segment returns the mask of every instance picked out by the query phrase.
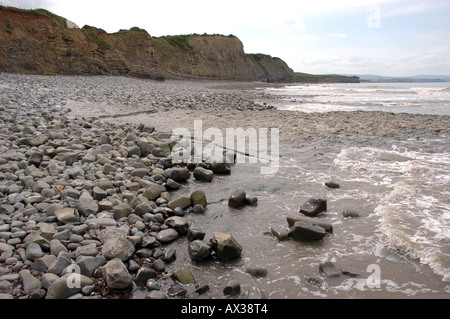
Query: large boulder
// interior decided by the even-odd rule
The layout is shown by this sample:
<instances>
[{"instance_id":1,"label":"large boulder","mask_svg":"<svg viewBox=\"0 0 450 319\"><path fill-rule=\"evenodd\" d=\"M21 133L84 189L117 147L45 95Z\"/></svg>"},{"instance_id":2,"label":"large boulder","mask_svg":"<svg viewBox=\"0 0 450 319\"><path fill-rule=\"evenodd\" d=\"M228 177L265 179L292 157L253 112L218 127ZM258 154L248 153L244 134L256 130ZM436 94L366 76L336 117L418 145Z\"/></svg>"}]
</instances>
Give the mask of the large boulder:
<instances>
[{"instance_id":1,"label":"large boulder","mask_svg":"<svg viewBox=\"0 0 450 319\"><path fill-rule=\"evenodd\" d=\"M203 241L201 240L195 240L191 242L189 246L188 251L190 258L194 261L202 261L210 257L211 253L211 249L212 247Z\"/></svg>"},{"instance_id":2,"label":"large boulder","mask_svg":"<svg viewBox=\"0 0 450 319\"><path fill-rule=\"evenodd\" d=\"M178 233L180 235L186 235L189 229L189 225L187 221L183 217L175 216L174 216L167 219L166 218L165 224L171 228L175 229Z\"/></svg>"},{"instance_id":3,"label":"large boulder","mask_svg":"<svg viewBox=\"0 0 450 319\"><path fill-rule=\"evenodd\" d=\"M326 233L325 229L317 225L300 222L296 222L291 228L289 232L289 237L290 237L296 240L305 241L314 241L321 240L326 234Z\"/></svg>"},{"instance_id":4,"label":"large boulder","mask_svg":"<svg viewBox=\"0 0 450 319\"><path fill-rule=\"evenodd\" d=\"M132 278L128 271L127 267L125 265L120 259L117 258L110 261L105 265L103 266L102 273L105 280L108 288L110 292L121 292L130 290L133 286Z\"/></svg>"},{"instance_id":5,"label":"large boulder","mask_svg":"<svg viewBox=\"0 0 450 319\"><path fill-rule=\"evenodd\" d=\"M49 287L47 291L46 299L66 299L80 292L84 286L90 286L94 284L92 279L83 275L74 273L68 273L61 277L52 283Z\"/></svg>"},{"instance_id":6,"label":"large boulder","mask_svg":"<svg viewBox=\"0 0 450 319\"><path fill-rule=\"evenodd\" d=\"M169 178L175 181L176 182L182 182L186 181L190 178L191 174L189 170L186 168L180 168L176 167L178 168L172 168L168 169L165 171Z\"/></svg>"},{"instance_id":7,"label":"large boulder","mask_svg":"<svg viewBox=\"0 0 450 319\"><path fill-rule=\"evenodd\" d=\"M210 182L214 179L214 174L212 170L209 170L202 167L196 167L193 173L195 179L199 181Z\"/></svg>"},{"instance_id":8,"label":"large boulder","mask_svg":"<svg viewBox=\"0 0 450 319\"><path fill-rule=\"evenodd\" d=\"M135 251L135 247L127 237L125 232L120 231L115 229L106 230L101 233L101 239L103 243L102 250L102 255L108 260L116 259L117 258L122 261L126 261L133 255Z\"/></svg>"},{"instance_id":9,"label":"large boulder","mask_svg":"<svg viewBox=\"0 0 450 319\"><path fill-rule=\"evenodd\" d=\"M169 202L169 204L168 204L171 209L174 209L178 207L185 209L191 206L192 204L190 197L185 196L181 196Z\"/></svg>"},{"instance_id":10,"label":"large boulder","mask_svg":"<svg viewBox=\"0 0 450 319\"><path fill-rule=\"evenodd\" d=\"M229 197L228 204L229 207L237 209L244 207L246 204L246 194L244 191L240 190L239 190L235 192Z\"/></svg>"},{"instance_id":11,"label":"large boulder","mask_svg":"<svg viewBox=\"0 0 450 319\"><path fill-rule=\"evenodd\" d=\"M166 192L166 188L164 186L157 184L152 184L151 186L147 188L143 194L143 196L147 198L152 201L156 200L163 192Z\"/></svg>"},{"instance_id":12,"label":"large boulder","mask_svg":"<svg viewBox=\"0 0 450 319\"><path fill-rule=\"evenodd\" d=\"M203 190L197 190L193 192L192 192L190 196L191 202L192 202L192 206L199 205L203 206L205 209L207 205L207 201L206 196Z\"/></svg>"},{"instance_id":13,"label":"large boulder","mask_svg":"<svg viewBox=\"0 0 450 319\"><path fill-rule=\"evenodd\" d=\"M240 257L242 252L242 247L236 240L232 235L216 232L214 232L214 237L212 241L213 245L213 249L215 250L217 258L223 261L229 261Z\"/></svg>"},{"instance_id":14,"label":"large boulder","mask_svg":"<svg viewBox=\"0 0 450 319\"><path fill-rule=\"evenodd\" d=\"M287 221L290 228L291 227L297 222L301 222L309 224L314 224L323 228L328 232L332 233L333 231L333 227L331 223L326 221L321 220L316 218L312 218L304 216L299 216L301 217L287 217Z\"/></svg>"}]
</instances>

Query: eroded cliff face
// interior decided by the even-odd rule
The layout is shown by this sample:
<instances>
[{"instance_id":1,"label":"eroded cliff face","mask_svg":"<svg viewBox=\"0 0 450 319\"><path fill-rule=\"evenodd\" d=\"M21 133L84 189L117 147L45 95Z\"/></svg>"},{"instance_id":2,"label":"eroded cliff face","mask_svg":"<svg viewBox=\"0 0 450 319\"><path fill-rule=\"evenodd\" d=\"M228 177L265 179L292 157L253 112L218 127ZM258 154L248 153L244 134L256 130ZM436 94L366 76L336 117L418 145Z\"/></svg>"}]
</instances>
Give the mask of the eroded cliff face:
<instances>
[{"instance_id":1,"label":"eroded cliff face","mask_svg":"<svg viewBox=\"0 0 450 319\"><path fill-rule=\"evenodd\" d=\"M20 10L0 8L0 71L5 72L35 73L44 74L103 74L107 73L103 65L101 55L94 44L86 38L79 28L69 28L65 25L66 21L44 10L31 13Z\"/></svg>"},{"instance_id":2,"label":"eroded cliff face","mask_svg":"<svg viewBox=\"0 0 450 319\"><path fill-rule=\"evenodd\" d=\"M233 36L209 35L191 35L154 38L143 29L135 28L110 34L101 29L89 26L85 26L81 29L70 23L65 19L42 9L26 10L0 6L0 72L75 75L121 75L143 77L160 80L167 79L211 79L280 82L292 82L295 74L282 60L265 55L249 55L244 52L242 41Z\"/></svg>"}]
</instances>

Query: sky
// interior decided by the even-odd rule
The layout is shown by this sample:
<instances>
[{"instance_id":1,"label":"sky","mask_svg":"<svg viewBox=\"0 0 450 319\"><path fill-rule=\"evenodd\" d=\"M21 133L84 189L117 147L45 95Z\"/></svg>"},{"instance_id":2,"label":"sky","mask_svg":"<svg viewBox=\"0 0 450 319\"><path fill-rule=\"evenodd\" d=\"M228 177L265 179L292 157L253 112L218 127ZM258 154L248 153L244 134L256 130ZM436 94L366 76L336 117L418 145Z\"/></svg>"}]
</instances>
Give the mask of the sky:
<instances>
[{"instance_id":1,"label":"sky","mask_svg":"<svg viewBox=\"0 0 450 319\"><path fill-rule=\"evenodd\" d=\"M450 74L450 0L294 0L270 0L229 0L225 1L197 0L146 1L132 0L0 0L0 4L24 8L43 8L70 20L79 26L89 25L101 28L110 33L136 26L145 29L153 36L199 33L235 35L242 41L246 53L262 53L283 59L294 71L318 74L374 74L388 76L408 76L426 74L433 75Z\"/></svg>"}]
</instances>

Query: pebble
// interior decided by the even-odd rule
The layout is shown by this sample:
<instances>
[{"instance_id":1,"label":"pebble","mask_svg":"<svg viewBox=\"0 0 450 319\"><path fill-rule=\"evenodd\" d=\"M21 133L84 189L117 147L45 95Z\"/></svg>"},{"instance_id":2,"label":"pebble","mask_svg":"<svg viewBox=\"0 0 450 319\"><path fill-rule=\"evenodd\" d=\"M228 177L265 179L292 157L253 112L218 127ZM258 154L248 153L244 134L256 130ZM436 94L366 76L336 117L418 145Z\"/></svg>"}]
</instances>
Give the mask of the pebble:
<instances>
[{"instance_id":1,"label":"pebble","mask_svg":"<svg viewBox=\"0 0 450 319\"><path fill-rule=\"evenodd\" d=\"M239 294L241 291L241 287L239 282L235 281L230 281L223 290L223 294L226 296L231 296Z\"/></svg>"}]
</instances>

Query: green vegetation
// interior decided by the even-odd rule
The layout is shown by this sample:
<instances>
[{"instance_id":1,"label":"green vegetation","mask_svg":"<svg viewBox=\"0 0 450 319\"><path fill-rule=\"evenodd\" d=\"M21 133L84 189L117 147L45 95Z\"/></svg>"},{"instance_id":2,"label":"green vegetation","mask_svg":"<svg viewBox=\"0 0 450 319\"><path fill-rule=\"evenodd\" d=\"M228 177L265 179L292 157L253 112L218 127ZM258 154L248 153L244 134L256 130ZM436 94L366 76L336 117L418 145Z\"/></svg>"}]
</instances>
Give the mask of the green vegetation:
<instances>
[{"instance_id":1,"label":"green vegetation","mask_svg":"<svg viewBox=\"0 0 450 319\"><path fill-rule=\"evenodd\" d=\"M31 14L33 14L46 17L52 19L55 23L62 31L67 37L70 37L66 30L67 28L67 19L65 19L65 18L52 13L44 9L21 9L13 7L5 6L0 5L1 10L2 9L9 10L19 12Z\"/></svg>"},{"instance_id":2,"label":"green vegetation","mask_svg":"<svg viewBox=\"0 0 450 319\"><path fill-rule=\"evenodd\" d=\"M341 75L331 74L311 74L299 72L295 72L295 76L299 78L304 78L308 77L315 78L320 78L337 77L342 77Z\"/></svg>"},{"instance_id":3,"label":"green vegetation","mask_svg":"<svg viewBox=\"0 0 450 319\"><path fill-rule=\"evenodd\" d=\"M163 59L167 60L174 55L180 52L186 52L191 51L192 47L189 42L189 37L193 35L179 35L175 36L166 36L154 38L155 43L158 51L161 55Z\"/></svg>"},{"instance_id":4,"label":"green vegetation","mask_svg":"<svg viewBox=\"0 0 450 319\"><path fill-rule=\"evenodd\" d=\"M29 32L34 34L38 33L38 31L34 26L30 25L25 25L25 29Z\"/></svg>"},{"instance_id":5,"label":"green vegetation","mask_svg":"<svg viewBox=\"0 0 450 319\"><path fill-rule=\"evenodd\" d=\"M267 58L271 59L272 57L268 55L259 53L255 53L257 54L247 54L247 58L248 57L254 61L256 62L260 62L262 59Z\"/></svg>"},{"instance_id":6,"label":"green vegetation","mask_svg":"<svg viewBox=\"0 0 450 319\"><path fill-rule=\"evenodd\" d=\"M296 82L315 83L359 83L360 80L359 77L355 77L347 76L332 74L310 74L306 73L296 72L295 74L295 78Z\"/></svg>"},{"instance_id":7,"label":"green vegetation","mask_svg":"<svg viewBox=\"0 0 450 319\"><path fill-rule=\"evenodd\" d=\"M99 36L99 30L95 28L88 26L84 26L81 30L85 35L88 39L95 43L99 48L103 50L108 49L112 47L110 43L109 43L104 39Z\"/></svg>"},{"instance_id":8,"label":"green vegetation","mask_svg":"<svg viewBox=\"0 0 450 319\"><path fill-rule=\"evenodd\" d=\"M13 26L8 22L6 25L4 30L9 34L12 34Z\"/></svg>"},{"instance_id":9,"label":"green vegetation","mask_svg":"<svg viewBox=\"0 0 450 319\"><path fill-rule=\"evenodd\" d=\"M133 27L128 30L124 29L120 29L117 33L124 33L141 34L148 34L146 30L138 27Z\"/></svg>"}]
</instances>

